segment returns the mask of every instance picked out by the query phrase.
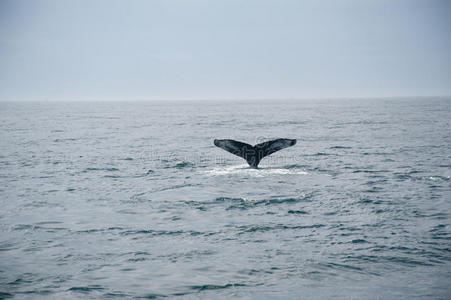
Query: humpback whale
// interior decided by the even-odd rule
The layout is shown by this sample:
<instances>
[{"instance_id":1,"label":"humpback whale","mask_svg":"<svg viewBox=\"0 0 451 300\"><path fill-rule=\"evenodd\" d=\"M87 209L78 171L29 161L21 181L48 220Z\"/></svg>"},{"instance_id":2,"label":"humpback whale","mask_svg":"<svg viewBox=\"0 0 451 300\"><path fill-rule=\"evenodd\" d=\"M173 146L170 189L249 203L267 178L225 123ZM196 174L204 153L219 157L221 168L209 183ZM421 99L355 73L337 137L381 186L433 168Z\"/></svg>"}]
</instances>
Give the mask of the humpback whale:
<instances>
[{"instance_id":1,"label":"humpback whale","mask_svg":"<svg viewBox=\"0 0 451 300\"><path fill-rule=\"evenodd\" d=\"M214 145L223 149L235 155L244 158L251 168L258 168L258 165L263 158L270 155L279 150L292 146L296 144L296 139L286 139L280 138L275 140L264 142L253 146L246 143L228 139L214 140Z\"/></svg>"}]
</instances>

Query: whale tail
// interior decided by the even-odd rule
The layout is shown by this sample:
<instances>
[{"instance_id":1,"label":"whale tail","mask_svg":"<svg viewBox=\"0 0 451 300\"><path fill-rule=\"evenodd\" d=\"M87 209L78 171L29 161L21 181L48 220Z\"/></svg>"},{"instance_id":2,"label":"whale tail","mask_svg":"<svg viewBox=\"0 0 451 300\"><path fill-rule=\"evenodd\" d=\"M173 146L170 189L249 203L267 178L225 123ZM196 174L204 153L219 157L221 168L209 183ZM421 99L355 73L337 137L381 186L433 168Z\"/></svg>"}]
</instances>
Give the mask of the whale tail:
<instances>
[{"instance_id":1,"label":"whale tail","mask_svg":"<svg viewBox=\"0 0 451 300\"><path fill-rule=\"evenodd\" d=\"M241 142L233 140L225 139L219 140L215 139L213 144L237 156L244 158L251 167L256 168L258 167L258 165L263 158L272 154L282 149L292 146L296 144L296 139L278 139L261 143L254 146Z\"/></svg>"}]
</instances>

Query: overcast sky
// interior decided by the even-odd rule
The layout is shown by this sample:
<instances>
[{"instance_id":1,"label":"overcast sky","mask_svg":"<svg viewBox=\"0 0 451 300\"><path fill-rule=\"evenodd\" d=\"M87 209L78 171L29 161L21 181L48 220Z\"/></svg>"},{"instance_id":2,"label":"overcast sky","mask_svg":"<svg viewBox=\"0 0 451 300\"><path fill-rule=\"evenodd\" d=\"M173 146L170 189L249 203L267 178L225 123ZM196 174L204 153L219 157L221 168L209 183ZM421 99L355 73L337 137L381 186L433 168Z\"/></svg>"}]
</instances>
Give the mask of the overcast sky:
<instances>
[{"instance_id":1,"label":"overcast sky","mask_svg":"<svg viewBox=\"0 0 451 300\"><path fill-rule=\"evenodd\" d=\"M29 1L17 0L0 0L0 100L108 100L167 99L245 99L357 97L451 95L451 0L345 0L341 1L237 0L150 0L146 1L78 0Z\"/></svg>"}]
</instances>

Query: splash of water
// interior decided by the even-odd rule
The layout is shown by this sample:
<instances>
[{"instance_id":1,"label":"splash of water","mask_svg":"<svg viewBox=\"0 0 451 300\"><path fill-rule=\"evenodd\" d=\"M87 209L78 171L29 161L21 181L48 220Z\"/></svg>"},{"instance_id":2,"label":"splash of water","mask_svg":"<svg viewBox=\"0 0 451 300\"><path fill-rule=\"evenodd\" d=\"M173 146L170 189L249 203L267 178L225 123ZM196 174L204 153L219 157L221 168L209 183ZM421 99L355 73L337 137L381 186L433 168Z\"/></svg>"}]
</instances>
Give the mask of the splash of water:
<instances>
[{"instance_id":1,"label":"splash of water","mask_svg":"<svg viewBox=\"0 0 451 300\"><path fill-rule=\"evenodd\" d=\"M206 171L206 173L214 176L217 175L248 175L257 177L261 177L273 175L307 175L308 173L301 169L288 168L280 167L279 168L273 167L262 167L257 169L251 168L246 164L242 164L240 165L235 165L231 166L219 167Z\"/></svg>"}]
</instances>

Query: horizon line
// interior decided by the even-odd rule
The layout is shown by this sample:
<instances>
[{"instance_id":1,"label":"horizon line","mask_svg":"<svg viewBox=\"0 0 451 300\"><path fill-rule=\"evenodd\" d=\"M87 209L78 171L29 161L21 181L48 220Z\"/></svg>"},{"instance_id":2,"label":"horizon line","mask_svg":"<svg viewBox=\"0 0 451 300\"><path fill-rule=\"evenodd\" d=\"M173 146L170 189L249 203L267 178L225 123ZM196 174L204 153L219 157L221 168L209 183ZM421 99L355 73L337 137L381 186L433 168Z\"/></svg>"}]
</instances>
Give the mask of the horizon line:
<instances>
[{"instance_id":1,"label":"horizon line","mask_svg":"<svg viewBox=\"0 0 451 300\"><path fill-rule=\"evenodd\" d=\"M118 99L108 98L110 99L58 99L14 99L15 100L7 99L0 99L0 102L166 102L164 101L173 102L196 102L194 101L203 102L207 101L216 102L222 101L229 102L265 101L307 101L332 100L336 101L343 100L373 100L394 99L392 100L427 98L425 99L438 98L451 98L451 94L447 95L414 95L374 96L341 96L333 97L335 96L327 97L284 97L276 98L278 97L258 98L146 98Z\"/></svg>"}]
</instances>

